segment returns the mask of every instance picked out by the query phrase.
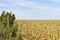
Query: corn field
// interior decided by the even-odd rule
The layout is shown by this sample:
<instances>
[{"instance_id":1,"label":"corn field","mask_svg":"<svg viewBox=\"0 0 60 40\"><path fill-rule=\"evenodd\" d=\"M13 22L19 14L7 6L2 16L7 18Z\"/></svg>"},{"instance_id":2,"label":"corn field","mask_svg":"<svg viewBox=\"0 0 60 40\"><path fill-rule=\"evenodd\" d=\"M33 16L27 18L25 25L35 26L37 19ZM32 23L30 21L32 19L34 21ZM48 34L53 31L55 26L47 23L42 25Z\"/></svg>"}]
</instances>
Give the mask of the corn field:
<instances>
[{"instance_id":1,"label":"corn field","mask_svg":"<svg viewBox=\"0 0 60 40\"><path fill-rule=\"evenodd\" d=\"M16 21L18 24L18 30L20 35L21 33L22 38L25 38L27 40L60 40L60 21L58 20L18 20Z\"/></svg>"},{"instance_id":2,"label":"corn field","mask_svg":"<svg viewBox=\"0 0 60 40\"><path fill-rule=\"evenodd\" d=\"M60 40L60 20L16 20L13 27L12 28L10 28L10 32L9 32L10 34L9 34L9 39L8 39L8 29L7 28L3 29L2 31L0 26L0 40ZM11 33L11 31L13 31L13 30L17 32L13 32L13 34ZM11 37L12 34L14 37ZM1 34L1 33L3 33ZM0 25L1 26L1 25ZM15 30L14 29L15 29ZM15 34L16 33L16 34ZM5 34L5 35L4 35Z\"/></svg>"}]
</instances>

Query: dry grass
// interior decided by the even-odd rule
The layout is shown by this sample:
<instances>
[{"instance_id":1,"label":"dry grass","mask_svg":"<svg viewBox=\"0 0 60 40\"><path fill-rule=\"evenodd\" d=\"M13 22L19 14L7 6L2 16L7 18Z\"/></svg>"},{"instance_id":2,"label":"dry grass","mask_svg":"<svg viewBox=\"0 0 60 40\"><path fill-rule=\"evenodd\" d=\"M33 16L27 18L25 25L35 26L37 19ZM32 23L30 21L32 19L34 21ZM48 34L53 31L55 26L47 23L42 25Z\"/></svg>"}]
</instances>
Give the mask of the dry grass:
<instances>
[{"instance_id":1,"label":"dry grass","mask_svg":"<svg viewBox=\"0 0 60 40\"><path fill-rule=\"evenodd\" d=\"M14 21L18 23L18 30L22 37L23 37L29 40L60 40L60 20L16 20L17 21Z\"/></svg>"}]
</instances>

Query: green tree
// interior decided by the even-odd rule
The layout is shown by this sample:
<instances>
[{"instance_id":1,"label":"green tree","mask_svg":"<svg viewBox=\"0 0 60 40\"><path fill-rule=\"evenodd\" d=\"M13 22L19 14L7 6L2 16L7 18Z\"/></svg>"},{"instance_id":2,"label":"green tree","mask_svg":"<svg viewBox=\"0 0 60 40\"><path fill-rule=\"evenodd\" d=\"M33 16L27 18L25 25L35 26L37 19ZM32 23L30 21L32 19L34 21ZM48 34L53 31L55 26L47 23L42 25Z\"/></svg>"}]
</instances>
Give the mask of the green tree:
<instances>
[{"instance_id":1,"label":"green tree","mask_svg":"<svg viewBox=\"0 0 60 40\"><path fill-rule=\"evenodd\" d=\"M7 27L8 22L7 24L8 20L9 19L9 26L12 27L14 23L15 17L14 13L13 15L12 12L7 12L3 11L0 17L0 19L4 26ZM9 15L9 18L8 17Z\"/></svg>"},{"instance_id":2,"label":"green tree","mask_svg":"<svg viewBox=\"0 0 60 40\"><path fill-rule=\"evenodd\" d=\"M13 27L15 18L15 14L14 14L11 12L5 12L4 10L1 14L0 19L0 30L4 31L3 32L4 39L2 40L9 40L10 39L11 40L17 38L17 40L22 40L22 39L20 34L19 33L17 37L17 34L16 36L17 30L18 29ZM18 26L17 24L16 27Z\"/></svg>"},{"instance_id":3,"label":"green tree","mask_svg":"<svg viewBox=\"0 0 60 40\"><path fill-rule=\"evenodd\" d=\"M8 25L8 22L9 22L9 29L10 29L9 31L11 33L11 31L10 31L13 28L13 25L14 25L15 15L12 12L5 12L4 10L1 14L1 16L0 16L0 30L3 30L3 33L4 33L6 39L7 38L9 33L8 33L8 26L7 26ZM9 18L8 18L9 15ZM9 20L9 21L8 21ZM2 29L1 29L2 28ZM9 35L10 36L10 35Z\"/></svg>"}]
</instances>

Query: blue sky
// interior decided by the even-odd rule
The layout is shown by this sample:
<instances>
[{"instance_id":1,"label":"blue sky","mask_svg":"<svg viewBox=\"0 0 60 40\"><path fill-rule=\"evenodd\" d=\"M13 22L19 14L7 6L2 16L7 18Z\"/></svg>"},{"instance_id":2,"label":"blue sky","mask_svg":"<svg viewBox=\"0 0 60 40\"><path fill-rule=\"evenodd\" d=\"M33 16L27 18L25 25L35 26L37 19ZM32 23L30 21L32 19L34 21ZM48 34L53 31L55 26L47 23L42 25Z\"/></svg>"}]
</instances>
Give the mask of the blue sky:
<instances>
[{"instance_id":1,"label":"blue sky","mask_svg":"<svg viewBox=\"0 0 60 40\"><path fill-rule=\"evenodd\" d=\"M28 19L32 20L34 19L35 20L56 20L54 19L59 20L60 20L60 0L0 0L0 15L3 10L11 12L9 11L11 11L16 15L16 19L24 19L22 20L27 19L30 20Z\"/></svg>"}]
</instances>

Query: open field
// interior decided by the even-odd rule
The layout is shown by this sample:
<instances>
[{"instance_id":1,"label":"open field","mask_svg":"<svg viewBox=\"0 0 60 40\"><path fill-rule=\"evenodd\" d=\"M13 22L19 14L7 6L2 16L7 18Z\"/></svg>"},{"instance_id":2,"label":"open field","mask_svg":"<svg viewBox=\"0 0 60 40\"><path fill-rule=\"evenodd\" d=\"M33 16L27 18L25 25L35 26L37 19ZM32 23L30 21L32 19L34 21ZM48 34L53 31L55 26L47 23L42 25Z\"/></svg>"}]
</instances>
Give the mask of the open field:
<instances>
[{"instance_id":1,"label":"open field","mask_svg":"<svg viewBox=\"0 0 60 40\"><path fill-rule=\"evenodd\" d=\"M18 34L21 34L22 37L28 40L60 40L60 20L17 20L14 22L18 24Z\"/></svg>"}]
</instances>

